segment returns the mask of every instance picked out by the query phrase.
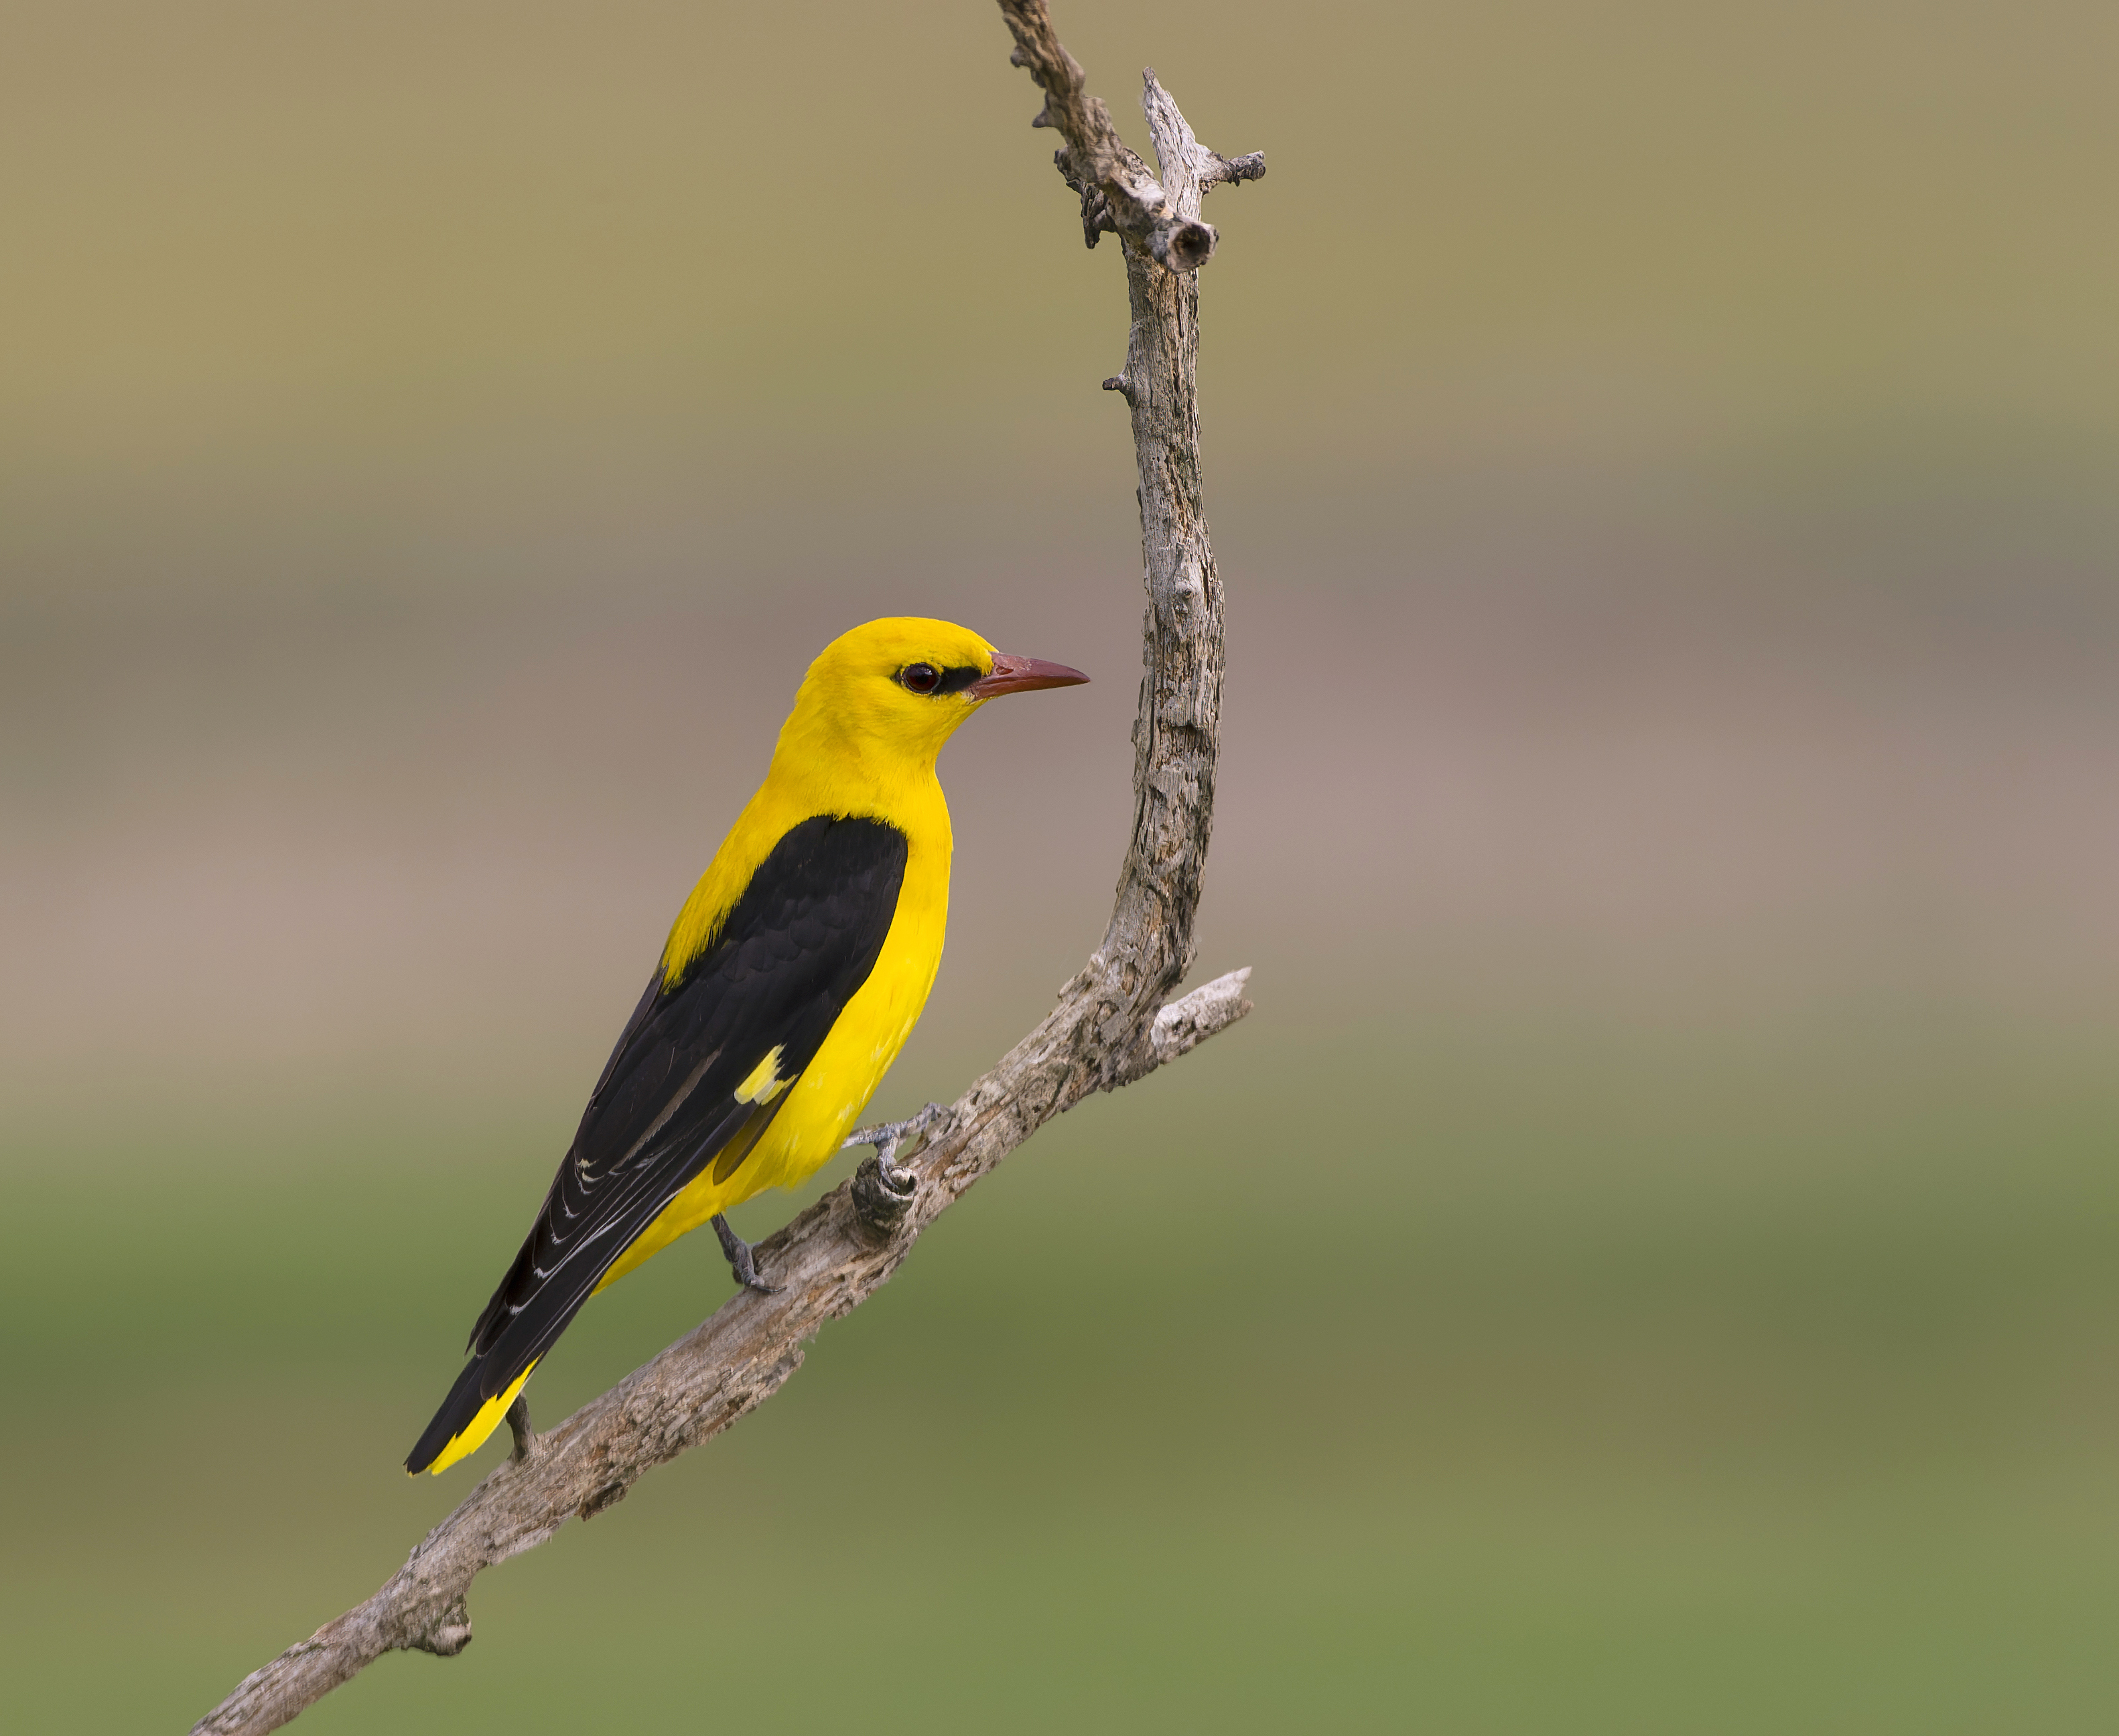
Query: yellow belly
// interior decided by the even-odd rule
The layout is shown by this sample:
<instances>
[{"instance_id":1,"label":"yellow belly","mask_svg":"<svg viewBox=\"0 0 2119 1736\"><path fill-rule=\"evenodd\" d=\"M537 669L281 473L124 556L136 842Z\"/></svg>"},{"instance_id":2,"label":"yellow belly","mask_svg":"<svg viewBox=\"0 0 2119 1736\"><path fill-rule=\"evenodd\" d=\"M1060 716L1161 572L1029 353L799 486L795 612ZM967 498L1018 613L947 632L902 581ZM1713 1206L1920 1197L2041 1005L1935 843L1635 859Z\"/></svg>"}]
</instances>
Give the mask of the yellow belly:
<instances>
[{"instance_id":1,"label":"yellow belly","mask_svg":"<svg viewBox=\"0 0 2119 1736\"><path fill-rule=\"evenodd\" d=\"M604 1275L598 1290L618 1280L681 1236L768 1187L797 1186L824 1164L840 1148L914 1027L931 989L943 949L947 918L948 852L946 831L939 848L911 848L893 922L870 976L846 1006L809 1065L790 1088L784 1104L749 1156L724 1182L715 1183L711 1165L670 1202Z\"/></svg>"}]
</instances>

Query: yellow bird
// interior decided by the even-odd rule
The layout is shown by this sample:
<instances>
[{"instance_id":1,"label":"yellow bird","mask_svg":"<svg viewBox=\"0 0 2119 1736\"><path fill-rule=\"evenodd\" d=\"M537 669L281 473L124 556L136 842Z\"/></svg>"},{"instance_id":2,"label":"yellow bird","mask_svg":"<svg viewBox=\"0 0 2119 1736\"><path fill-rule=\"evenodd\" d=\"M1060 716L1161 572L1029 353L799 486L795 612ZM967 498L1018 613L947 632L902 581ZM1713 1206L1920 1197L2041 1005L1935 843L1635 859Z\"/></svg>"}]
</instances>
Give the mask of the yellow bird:
<instances>
[{"instance_id":1,"label":"yellow bird","mask_svg":"<svg viewBox=\"0 0 2119 1736\"><path fill-rule=\"evenodd\" d=\"M471 1332L469 1363L406 1460L407 1472L440 1471L477 1449L510 1410L533 1369L587 1299L687 1232L711 1222L740 1283L769 1291L723 1214L768 1187L799 1184L837 1151L921 1014L943 951L953 834L935 762L949 736L983 702L1000 694L1085 683L1086 675L1060 664L1002 654L968 629L939 620L893 617L856 627L831 643L808 669L766 775L680 912L642 997L619 1038L526 1239Z\"/></svg>"}]
</instances>

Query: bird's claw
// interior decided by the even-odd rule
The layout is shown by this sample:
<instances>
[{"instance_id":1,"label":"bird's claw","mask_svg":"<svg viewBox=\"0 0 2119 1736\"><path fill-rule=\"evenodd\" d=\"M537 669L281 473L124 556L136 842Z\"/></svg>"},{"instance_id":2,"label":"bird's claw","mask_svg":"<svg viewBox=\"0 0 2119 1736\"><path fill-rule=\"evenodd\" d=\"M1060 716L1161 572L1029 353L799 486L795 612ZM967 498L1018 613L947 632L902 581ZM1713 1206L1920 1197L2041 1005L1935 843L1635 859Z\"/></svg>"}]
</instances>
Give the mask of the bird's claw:
<instances>
[{"instance_id":1,"label":"bird's claw","mask_svg":"<svg viewBox=\"0 0 2119 1736\"><path fill-rule=\"evenodd\" d=\"M842 1150L864 1145L874 1147L876 1164L885 1186L893 1192L908 1193L916 1187L916 1178L896 1168L893 1160L900 1146L910 1141L921 1145L935 1124L948 1113L943 1105L930 1102L912 1116L897 1123L879 1124L855 1131L842 1141Z\"/></svg>"},{"instance_id":2,"label":"bird's claw","mask_svg":"<svg viewBox=\"0 0 2119 1736\"><path fill-rule=\"evenodd\" d=\"M716 1214L711 1220L734 1276L743 1288L763 1294L779 1294L782 1287L767 1283L758 1273L752 1246L737 1237L723 1214Z\"/></svg>"},{"instance_id":3,"label":"bird's claw","mask_svg":"<svg viewBox=\"0 0 2119 1736\"><path fill-rule=\"evenodd\" d=\"M894 1230L916 1194L919 1179L914 1172L897 1168L893 1160L899 1146L911 1141L923 1144L930 1130L948 1112L939 1104L930 1103L922 1110L902 1121L860 1129L842 1141L842 1148L864 1144L874 1147L874 1155L859 1166L851 1189L857 1215L873 1229L885 1235Z\"/></svg>"}]
</instances>

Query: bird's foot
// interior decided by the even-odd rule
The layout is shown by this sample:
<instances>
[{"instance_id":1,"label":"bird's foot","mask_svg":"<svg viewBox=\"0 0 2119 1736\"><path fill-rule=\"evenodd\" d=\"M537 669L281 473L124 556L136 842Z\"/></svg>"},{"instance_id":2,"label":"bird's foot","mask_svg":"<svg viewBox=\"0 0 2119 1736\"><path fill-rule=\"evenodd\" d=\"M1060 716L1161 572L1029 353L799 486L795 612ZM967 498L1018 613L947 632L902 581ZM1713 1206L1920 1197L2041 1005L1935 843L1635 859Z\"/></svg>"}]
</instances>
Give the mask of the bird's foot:
<instances>
[{"instance_id":1,"label":"bird's foot","mask_svg":"<svg viewBox=\"0 0 2119 1736\"><path fill-rule=\"evenodd\" d=\"M894 1192L908 1194L916 1185L916 1178L896 1168L893 1160L901 1144L913 1141L916 1149L925 1143L926 1137L948 1113L944 1105L930 1102L912 1116L897 1123L879 1124L855 1131L842 1141L842 1150L864 1145L874 1147L876 1164L883 1184Z\"/></svg>"},{"instance_id":2,"label":"bird's foot","mask_svg":"<svg viewBox=\"0 0 2119 1736\"><path fill-rule=\"evenodd\" d=\"M766 1283L758 1271L752 1247L737 1237L723 1214L716 1214L710 1220L735 1280L744 1288L763 1294L777 1294L781 1287Z\"/></svg>"},{"instance_id":3,"label":"bird's foot","mask_svg":"<svg viewBox=\"0 0 2119 1736\"><path fill-rule=\"evenodd\" d=\"M900 1146L911 1141L920 1145L948 1111L931 1102L915 1115L902 1121L861 1129L846 1138L842 1147L864 1145L874 1146L875 1154L859 1165L851 1191L857 1215L871 1229L886 1236L896 1229L917 1192L918 1178L914 1173L897 1168L893 1161Z\"/></svg>"},{"instance_id":4,"label":"bird's foot","mask_svg":"<svg viewBox=\"0 0 2119 1736\"><path fill-rule=\"evenodd\" d=\"M518 1393L505 1414L504 1419L511 1432L512 1441L510 1459L512 1462L525 1462L534 1456L537 1449L537 1437L532 1427L526 1395Z\"/></svg>"}]
</instances>

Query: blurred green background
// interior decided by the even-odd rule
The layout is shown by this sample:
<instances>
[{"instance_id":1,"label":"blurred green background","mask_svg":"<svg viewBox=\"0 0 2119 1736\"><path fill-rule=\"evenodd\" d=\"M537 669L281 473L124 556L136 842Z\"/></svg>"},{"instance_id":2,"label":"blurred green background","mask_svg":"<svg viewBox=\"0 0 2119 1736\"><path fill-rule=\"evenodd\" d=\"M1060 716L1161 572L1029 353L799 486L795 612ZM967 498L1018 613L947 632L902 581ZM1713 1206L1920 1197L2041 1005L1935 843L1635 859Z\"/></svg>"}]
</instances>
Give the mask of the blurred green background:
<instances>
[{"instance_id":1,"label":"blurred green background","mask_svg":"<svg viewBox=\"0 0 2119 1736\"><path fill-rule=\"evenodd\" d=\"M1226 757L1200 973L1254 965L1254 1016L1166 1073L1064 1117L983 1184L763 1412L474 1588L476 1643L456 1661L392 1655L304 1717L315 1730L717 1729L2102 1732L2119 1715L2119 680L2117 14L2091 3L1058 4L1060 30L1137 144L1136 74L1151 62L1217 148L1268 151L1270 178L1210 202L1224 243L1203 280L1208 498L1230 605ZM879 613L940 613L1099 681L983 714L945 759L959 836L953 943L928 1019L876 1108L949 1097L1033 1021L1100 933L1127 823L1139 567L1123 407L1096 387L1124 353L1115 252L1087 252L990 7L46 2L11 7L0 83L0 913L4 1533L0 1636L10 1721L44 1733L183 1728L252 1669L374 1588L476 1474L407 1483L397 1469L540 1192L672 913L756 776L806 659L841 627ZM684 1244L587 1310L532 1392L549 1421L689 1328L728 1292L716 1249Z\"/></svg>"}]
</instances>

